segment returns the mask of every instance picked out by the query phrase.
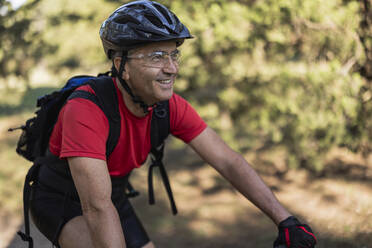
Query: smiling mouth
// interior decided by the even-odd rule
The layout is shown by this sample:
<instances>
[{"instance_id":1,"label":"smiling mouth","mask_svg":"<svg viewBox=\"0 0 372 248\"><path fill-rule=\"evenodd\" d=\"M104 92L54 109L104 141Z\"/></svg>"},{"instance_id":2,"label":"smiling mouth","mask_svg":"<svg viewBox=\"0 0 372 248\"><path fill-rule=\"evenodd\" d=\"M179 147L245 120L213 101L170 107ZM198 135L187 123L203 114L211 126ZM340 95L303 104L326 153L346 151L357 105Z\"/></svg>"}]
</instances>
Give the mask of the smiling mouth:
<instances>
[{"instance_id":1,"label":"smiling mouth","mask_svg":"<svg viewBox=\"0 0 372 248\"><path fill-rule=\"evenodd\" d=\"M171 79L167 79L165 80L157 80L157 82L161 83L159 84L167 85L172 83L172 80Z\"/></svg>"}]
</instances>

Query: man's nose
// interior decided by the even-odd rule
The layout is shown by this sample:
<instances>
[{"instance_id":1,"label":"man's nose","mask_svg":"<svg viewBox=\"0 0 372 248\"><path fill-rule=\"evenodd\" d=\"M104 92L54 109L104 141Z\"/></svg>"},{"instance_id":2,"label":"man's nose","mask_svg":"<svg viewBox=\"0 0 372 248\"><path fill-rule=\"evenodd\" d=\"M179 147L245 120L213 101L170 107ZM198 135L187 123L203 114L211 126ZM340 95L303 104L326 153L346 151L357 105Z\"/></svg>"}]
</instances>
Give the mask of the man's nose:
<instances>
[{"instance_id":1,"label":"man's nose","mask_svg":"<svg viewBox=\"0 0 372 248\"><path fill-rule=\"evenodd\" d=\"M179 66L177 61L174 61L170 56L167 58L168 60L165 64L163 68L163 71L167 73L175 74L178 73L178 68Z\"/></svg>"}]
</instances>

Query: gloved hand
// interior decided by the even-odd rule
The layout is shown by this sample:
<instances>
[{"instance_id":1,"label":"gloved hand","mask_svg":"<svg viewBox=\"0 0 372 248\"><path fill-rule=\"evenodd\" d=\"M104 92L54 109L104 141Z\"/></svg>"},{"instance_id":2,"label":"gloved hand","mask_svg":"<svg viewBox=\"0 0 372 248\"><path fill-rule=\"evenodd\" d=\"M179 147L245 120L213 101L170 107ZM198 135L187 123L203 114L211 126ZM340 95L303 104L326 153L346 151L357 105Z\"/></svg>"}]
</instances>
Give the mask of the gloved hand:
<instances>
[{"instance_id":1,"label":"gloved hand","mask_svg":"<svg viewBox=\"0 0 372 248\"><path fill-rule=\"evenodd\" d=\"M280 248L284 247L291 248L314 248L316 243L316 239L314 234L309 226L305 224L301 224L294 216L291 216L279 223L278 230L279 228L279 234L277 238L274 243L274 248Z\"/></svg>"}]
</instances>

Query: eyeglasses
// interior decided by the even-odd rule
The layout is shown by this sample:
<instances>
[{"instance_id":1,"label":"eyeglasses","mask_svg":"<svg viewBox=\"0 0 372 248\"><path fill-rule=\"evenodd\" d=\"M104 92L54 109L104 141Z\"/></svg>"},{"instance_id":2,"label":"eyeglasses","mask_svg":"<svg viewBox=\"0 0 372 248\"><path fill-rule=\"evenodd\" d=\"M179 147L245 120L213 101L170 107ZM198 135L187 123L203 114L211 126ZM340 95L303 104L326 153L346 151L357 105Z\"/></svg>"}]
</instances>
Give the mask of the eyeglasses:
<instances>
[{"instance_id":1,"label":"eyeglasses","mask_svg":"<svg viewBox=\"0 0 372 248\"><path fill-rule=\"evenodd\" d=\"M152 53L146 54L142 54L127 56L127 58L132 59L143 59L143 60L147 66L161 68L168 64L169 62L169 58L173 61L171 62L178 64L180 59L181 54L179 50L174 50L174 51L170 53L162 51L156 51Z\"/></svg>"}]
</instances>

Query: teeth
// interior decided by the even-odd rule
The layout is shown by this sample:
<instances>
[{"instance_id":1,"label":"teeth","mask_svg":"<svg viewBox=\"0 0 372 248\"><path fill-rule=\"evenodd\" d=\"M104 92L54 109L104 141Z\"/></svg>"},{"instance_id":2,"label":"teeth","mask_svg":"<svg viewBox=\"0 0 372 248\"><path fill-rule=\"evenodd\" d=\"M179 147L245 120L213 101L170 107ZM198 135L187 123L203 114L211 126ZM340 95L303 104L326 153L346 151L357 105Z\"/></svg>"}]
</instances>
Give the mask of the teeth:
<instances>
[{"instance_id":1,"label":"teeth","mask_svg":"<svg viewBox=\"0 0 372 248\"><path fill-rule=\"evenodd\" d=\"M160 83L163 84L167 84L171 83L171 80L169 79L167 80L156 80Z\"/></svg>"}]
</instances>

